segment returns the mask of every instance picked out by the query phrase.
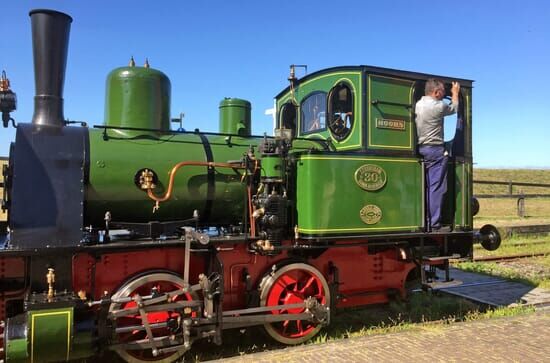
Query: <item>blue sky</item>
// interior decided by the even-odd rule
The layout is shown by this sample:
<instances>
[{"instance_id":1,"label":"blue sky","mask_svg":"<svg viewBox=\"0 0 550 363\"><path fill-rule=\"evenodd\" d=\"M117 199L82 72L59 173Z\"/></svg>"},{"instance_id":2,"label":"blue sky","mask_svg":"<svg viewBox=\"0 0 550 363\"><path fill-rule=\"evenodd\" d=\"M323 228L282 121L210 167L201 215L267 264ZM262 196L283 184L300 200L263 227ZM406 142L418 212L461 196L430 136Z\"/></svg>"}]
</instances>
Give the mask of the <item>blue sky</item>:
<instances>
[{"instance_id":1,"label":"blue sky","mask_svg":"<svg viewBox=\"0 0 550 363\"><path fill-rule=\"evenodd\" d=\"M184 128L213 131L218 130L218 103L224 97L239 97L252 101L253 133L258 134L271 131L272 121L263 111L273 106L273 97L287 85L289 64L307 64L310 72L331 66L364 64L471 79L475 80L473 111L474 159L477 167L550 167L550 2L543 0L474 1L468 0L451 2L407 1L245 1L42 1L3 1L0 28L0 68L6 70L18 99L18 110L13 115L18 122L28 122L32 116L34 89L29 9L48 8L65 12L73 17L65 86L65 117L74 120L86 120L90 125L103 123L106 75L113 69L126 64L132 55L140 66L148 56L152 66L165 72L172 81L172 115L185 112ZM0 129L0 155L7 155L9 142L14 138L13 129Z\"/></svg>"}]
</instances>

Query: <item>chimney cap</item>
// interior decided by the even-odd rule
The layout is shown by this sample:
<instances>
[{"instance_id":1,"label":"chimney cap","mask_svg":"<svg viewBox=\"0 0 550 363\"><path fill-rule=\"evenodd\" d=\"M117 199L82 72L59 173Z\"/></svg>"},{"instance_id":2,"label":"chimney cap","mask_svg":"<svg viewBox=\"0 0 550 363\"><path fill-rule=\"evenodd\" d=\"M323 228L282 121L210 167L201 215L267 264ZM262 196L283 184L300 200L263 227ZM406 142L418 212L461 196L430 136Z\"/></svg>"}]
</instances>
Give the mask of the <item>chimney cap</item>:
<instances>
[{"instance_id":1,"label":"chimney cap","mask_svg":"<svg viewBox=\"0 0 550 363\"><path fill-rule=\"evenodd\" d=\"M59 15L64 16L68 18L71 23L73 21L72 17L62 12L57 11L49 9L34 9L29 12L29 16L31 16L36 13L45 13L53 15Z\"/></svg>"}]
</instances>

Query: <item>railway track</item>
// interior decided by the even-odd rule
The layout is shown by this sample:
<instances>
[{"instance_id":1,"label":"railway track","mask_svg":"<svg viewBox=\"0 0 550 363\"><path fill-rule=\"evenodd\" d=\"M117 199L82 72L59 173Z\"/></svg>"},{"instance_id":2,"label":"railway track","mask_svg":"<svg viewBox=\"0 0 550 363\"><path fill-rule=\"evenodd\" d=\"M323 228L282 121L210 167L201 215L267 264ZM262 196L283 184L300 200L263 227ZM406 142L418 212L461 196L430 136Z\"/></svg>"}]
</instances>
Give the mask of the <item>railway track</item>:
<instances>
[{"instance_id":1,"label":"railway track","mask_svg":"<svg viewBox=\"0 0 550 363\"><path fill-rule=\"evenodd\" d=\"M539 245L546 244L549 242L545 240L543 241L539 241L525 242L521 242L506 244L506 246L517 247L522 247L526 246Z\"/></svg>"},{"instance_id":2,"label":"railway track","mask_svg":"<svg viewBox=\"0 0 550 363\"><path fill-rule=\"evenodd\" d=\"M550 224L545 224L541 225L536 225L514 226L505 226L500 228L502 231L504 236L509 237L515 235L544 235L550 233Z\"/></svg>"},{"instance_id":3,"label":"railway track","mask_svg":"<svg viewBox=\"0 0 550 363\"><path fill-rule=\"evenodd\" d=\"M539 257L544 256L550 254L550 252L541 252L539 253L534 253L518 254L499 256L488 256L478 257L473 259L474 262L492 262L507 261L525 258Z\"/></svg>"}]
</instances>

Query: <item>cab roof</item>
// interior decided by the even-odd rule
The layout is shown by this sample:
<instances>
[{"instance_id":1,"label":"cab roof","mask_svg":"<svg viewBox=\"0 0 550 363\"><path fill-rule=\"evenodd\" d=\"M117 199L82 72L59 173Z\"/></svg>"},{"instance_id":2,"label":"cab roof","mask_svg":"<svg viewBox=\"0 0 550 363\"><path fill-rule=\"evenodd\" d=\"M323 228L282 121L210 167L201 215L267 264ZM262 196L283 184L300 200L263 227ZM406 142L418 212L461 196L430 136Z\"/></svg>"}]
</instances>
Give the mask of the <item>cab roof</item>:
<instances>
[{"instance_id":1,"label":"cab roof","mask_svg":"<svg viewBox=\"0 0 550 363\"><path fill-rule=\"evenodd\" d=\"M308 80L327 73L331 73L339 71L360 71L365 73L381 75L389 75L414 80L426 80L430 78L437 78L446 83L455 82L459 82L461 86L471 88L474 81L473 80L437 75L425 73L406 71L396 69L365 65L360 65L356 66L342 66L332 67L313 72L308 74L303 77L298 79L298 83ZM291 86L288 86L275 97L278 98L288 92Z\"/></svg>"}]
</instances>

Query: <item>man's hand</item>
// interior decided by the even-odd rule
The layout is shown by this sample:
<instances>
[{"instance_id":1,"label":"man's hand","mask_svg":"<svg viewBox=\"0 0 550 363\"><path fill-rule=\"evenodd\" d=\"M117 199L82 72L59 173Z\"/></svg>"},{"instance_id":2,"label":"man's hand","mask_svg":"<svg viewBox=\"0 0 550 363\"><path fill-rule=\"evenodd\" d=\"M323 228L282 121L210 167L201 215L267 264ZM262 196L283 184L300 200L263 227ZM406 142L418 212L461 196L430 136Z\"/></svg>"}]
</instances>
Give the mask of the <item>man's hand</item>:
<instances>
[{"instance_id":1,"label":"man's hand","mask_svg":"<svg viewBox=\"0 0 550 363\"><path fill-rule=\"evenodd\" d=\"M452 86L451 91L452 95L457 94L460 92L460 84L457 82L452 82Z\"/></svg>"},{"instance_id":2,"label":"man's hand","mask_svg":"<svg viewBox=\"0 0 550 363\"><path fill-rule=\"evenodd\" d=\"M452 93L452 103L458 104L459 101L460 85L458 82L452 82L451 95Z\"/></svg>"}]
</instances>

